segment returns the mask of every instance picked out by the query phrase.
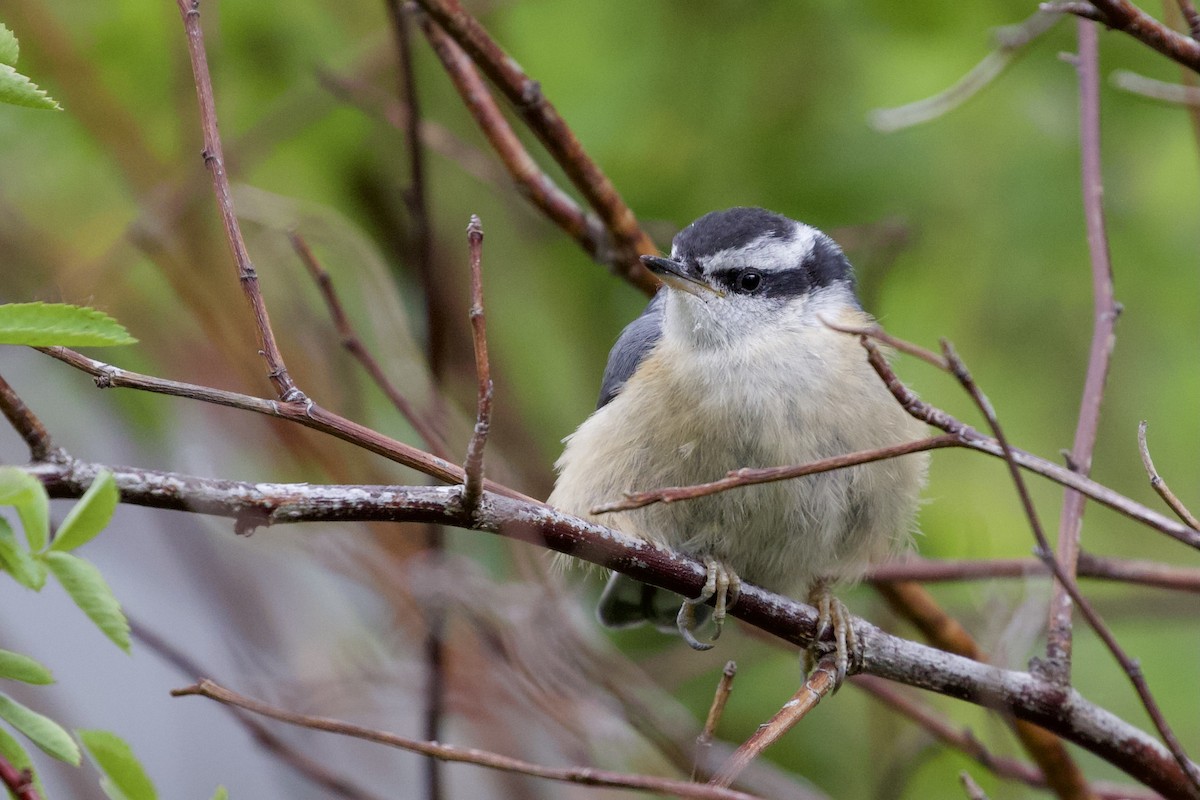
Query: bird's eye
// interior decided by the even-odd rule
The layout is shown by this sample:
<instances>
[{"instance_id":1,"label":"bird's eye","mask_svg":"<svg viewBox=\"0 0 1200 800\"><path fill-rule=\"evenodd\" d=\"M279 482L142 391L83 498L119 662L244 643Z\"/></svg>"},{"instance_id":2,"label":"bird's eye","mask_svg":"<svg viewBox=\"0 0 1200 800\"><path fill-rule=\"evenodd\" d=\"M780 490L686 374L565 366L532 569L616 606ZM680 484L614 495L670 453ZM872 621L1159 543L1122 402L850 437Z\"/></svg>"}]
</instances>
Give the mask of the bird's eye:
<instances>
[{"instance_id":1,"label":"bird's eye","mask_svg":"<svg viewBox=\"0 0 1200 800\"><path fill-rule=\"evenodd\" d=\"M763 278L759 272L752 270L747 270L740 273L736 279L736 287L739 292L747 293L751 293L757 290L760 286Z\"/></svg>"}]
</instances>

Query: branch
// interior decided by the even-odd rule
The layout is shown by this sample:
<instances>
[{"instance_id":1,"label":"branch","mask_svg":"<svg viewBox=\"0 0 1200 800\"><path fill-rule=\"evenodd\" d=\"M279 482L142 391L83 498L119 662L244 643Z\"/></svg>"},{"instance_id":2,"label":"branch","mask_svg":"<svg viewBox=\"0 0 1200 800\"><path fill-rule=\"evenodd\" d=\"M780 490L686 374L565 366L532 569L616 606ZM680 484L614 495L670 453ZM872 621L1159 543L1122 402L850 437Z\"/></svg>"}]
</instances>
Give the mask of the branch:
<instances>
[{"instance_id":1,"label":"branch","mask_svg":"<svg viewBox=\"0 0 1200 800\"><path fill-rule=\"evenodd\" d=\"M1127 0L1091 0L1090 4L1082 2L1042 3L1041 7L1047 10L1058 10L1103 23L1106 27L1124 32L1151 48L1194 71L1200 72L1200 42L1177 32L1162 24Z\"/></svg>"},{"instance_id":2,"label":"branch","mask_svg":"<svg viewBox=\"0 0 1200 800\"><path fill-rule=\"evenodd\" d=\"M467 763L498 770L551 780L584 785L638 789L658 794L705 800L752 800L752 796L738 791L652 776L625 774L589 768L558 768L539 765L487 751L407 738L395 734L325 717L303 715L277 708L226 689L209 680L202 680L195 685L171 691L172 697L198 695L297 726L361 739L421 754L433 758L456 763Z\"/></svg>"},{"instance_id":3,"label":"branch","mask_svg":"<svg viewBox=\"0 0 1200 800\"><path fill-rule=\"evenodd\" d=\"M471 296L470 319L472 328L478 391L476 422L468 446L464 469L463 495L462 502L467 513L473 515L478 507L482 493L484 452L490 426L493 385L491 378L486 335L486 324L483 301L481 256L482 252L483 230L479 218L473 214L467 229L470 254Z\"/></svg>"},{"instance_id":4,"label":"branch","mask_svg":"<svg viewBox=\"0 0 1200 800\"><path fill-rule=\"evenodd\" d=\"M65 453L55 447L48 431L42 422L24 402L7 381L0 377L0 411L30 448L31 461L38 462L64 457Z\"/></svg>"},{"instance_id":5,"label":"branch","mask_svg":"<svg viewBox=\"0 0 1200 800\"><path fill-rule=\"evenodd\" d=\"M1139 424L1138 437L1139 449L1145 469L1149 477L1151 486L1184 523L1194 528L1200 528L1200 522L1177 497L1158 473L1155 468L1148 449L1147 436L1147 422L1143 421Z\"/></svg>"},{"instance_id":6,"label":"branch","mask_svg":"<svg viewBox=\"0 0 1200 800\"><path fill-rule=\"evenodd\" d=\"M275 339L256 273L249 256L234 207L218 127L211 77L209 70L199 13L199 0L177 0L187 37L191 65L197 93L204 142L203 159L212 177L213 187L225 232L237 269L239 281L253 312L260 350L268 366L268 376L275 388L277 397L284 402L304 401L304 395L294 384L287 370Z\"/></svg>"},{"instance_id":7,"label":"branch","mask_svg":"<svg viewBox=\"0 0 1200 800\"><path fill-rule=\"evenodd\" d=\"M1086 477L1090 474L1103 397L1115 342L1115 325L1121 310L1114 297L1113 275L1104 218L1100 136L1099 66L1097 30L1086 20L1077 20L1078 52L1076 64L1079 81L1082 191L1091 266L1094 316L1092 337L1082 399L1069 462L1072 470ZM1072 641L1072 599L1065 586L1059 582L1053 587L1048 620L1046 658L1045 666L1051 676L1064 683L1070 680ZM1072 578L1076 571L1086 496L1069 488L1065 493L1061 511L1058 538L1057 561Z\"/></svg>"},{"instance_id":8,"label":"branch","mask_svg":"<svg viewBox=\"0 0 1200 800\"><path fill-rule=\"evenodd\" d=\"M834 659L826 658L821 661L789 701L766 723L760 725L753 735L734 752L726 762L710 780L708 785L726 787L730 785L756 757L793 727L820 703L823 697L837 687L837 669Z\"/></svg>"},{"instance_id":9,"label":"branch","mask_svg":"<svg viewBox=\"0 0 1200 800\"><path fill-rule=\"evenodd\" d=\"M540 84L525 73L514 59L491 38L477 20L462 8L458 0L418 0L419 4L436 22L470 57L507 99L603 221L611 236L623 277L649 293L653 284L640 261L639 255L655 253L657 249L608 178L587 154L573 132L554 107L542 94Z\"/></svg>"},{"instance_id":10,"label":"branch","mask_svg":"<svg viewBox=\"0 0 1200 800\"><path fill-rule=\"evenodd\" d=\"M602 221L592 213L585 211L544 172L528 152L504 116L470 58L444 31L424 15L421 20L422 30L457 90L464 104L495 151L522 195L576 242L599 263L616 271L622 268L609 243L609 237ZM638 271L631 276L643 291L652 292L657 284L647 271Z\"/></svg>"},{"instance_id":11,"label":"branch","mask_svg":"<svg viewBox=\"0 0 1200 800\"><path fill-rule=\"evenodd\" d=\"M457 487L399 486L328 486L235 482L74 461L66 465L46 463L28 469L43 481L52 497L81 497L102 468L112 471L125 503L236 518L248 517L263 525L313 521L399 521L432 522L489 532L565 553L622 572L640 581L686 596L697 596L707 577L702 563L533 502L485 491L477 514L469 518L463 513ZM1029 674L1000 669L890 635L857 617L853 622L865 649L864 672L1008 712L1079 744L1153 789L1170 796L1200 798L1171 754L1160 742L1089 701L1072 688L1056 686ZM816 610L792 600L745 583L738 601L731 614L801 648L811 644L816 628Z\"/></svg>"},{"instance_id":12,"label":"branch","mask_svg":"<svg viewBox=\"0 0 1200 800\"><path fill-rule=\"evenodd\" d=\"M19 769L0 754L0 783L5 786L15 800L41 800L41 794L38 792L31 773L28 769Z\"/></svg>"}]
</instances>

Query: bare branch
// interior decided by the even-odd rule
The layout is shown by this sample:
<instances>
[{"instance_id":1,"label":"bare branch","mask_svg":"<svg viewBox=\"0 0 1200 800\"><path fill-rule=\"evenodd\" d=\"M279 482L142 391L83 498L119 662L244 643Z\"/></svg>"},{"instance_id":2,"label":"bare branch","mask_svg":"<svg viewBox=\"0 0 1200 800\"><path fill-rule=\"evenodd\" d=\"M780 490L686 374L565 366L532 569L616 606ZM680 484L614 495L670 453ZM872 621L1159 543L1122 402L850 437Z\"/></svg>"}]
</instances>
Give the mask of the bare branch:
<instances>
[{"instance_id":1,"label":"bare branch","mask_svg":"<svg viewBox=\"0 0 1200 800\"><path fill-rule=\"evenodd\" d=\"M16 800L41 800L41 795L37 790L32 774L28 769L19 769L0 754L0 784L4 785Z\"/></svg>"},{"instance_id":2,"label":"bare branch","mask_svg":"<svg viewBox=\"0 0 1200 800\"><path fill-rule=\"evenodd\" d=\"M1147 436L1147 422L1143 421L1139 423L1138 437L1139 449L1143 463L1152 487L1184 523L1194 528L1200 528L1200 522L1178 498L1160 476L1155 468L1148 449Z\"/></svg>"},{"instance_id":3,"label":"bare branch","mask_svg":"<svg viewBox=\"0 0 1200 800\"><path fill-rule=\"evenodd\" d=\"M73 462L37 464L27 469L42 481L52 497L81 497L101 469L112 471L124 503L253 520L260 526L308 521L397 521L432 522L499 534L568 554L628 574L635 579L686 596L697 596L708 576L703 563L530 501L517 499L486 491L474 518L464 516L458 487L271 484L218 480L107 465ZM1074 689L1059 687L1025 673L1004 670L889 635L865 620L856 618L852 622L865 648L864 672L1008 712L1082 746L1152 788L1171 796L1200 798L1170 751L1150 736L1083 698ZM816 632L817 612L811 607L746 583L731 614L796 646L809 647Z\"/></svg>"},{"instance_id":4,"label":"bare branch","mask_svg":"<svg viewBox=\"0 0 1200 800\"><path fill-rule=\"evenodd\" d=\"M604 224L595 214L585 211L544 172L528 152L504 116L470 58L443 30L425 16L421 22L423 31L458 92L464 104L499 157L521 194L600 263L614 270L623 269L610 245ZM653 291L656 285L649 273L642 271L633 275L642 290Z\"/></svg>"},{"instance_id":5,"label":"bare branch","mask_svg":"<svg viewBox=\"0 0 1200 800\"><path fill-rule=\"evenodd\" d=\"M1173 104L1189 106L1193 108L1200 106L1200 87L1162 81L1146 77L1128 70L1114 70L1110 75L1110 84L1116 88L1145 97Z\"/></svg>"},{"instance_id":6,"label":"bare branch","mask_svg":"<svg viewBox=\"0 0 1200 800\"><path fill-rule=\"evenodd\" d=\"M469 314L472 327L476 371L478 382L477 414L473 433L470 439L464 466L463 501L464 508L469 515L473 515L478 507L482 492L484 452L490 426L493 385L491 378L486 335L486 324L483 300L481 256L482 252L483 230L479 218L473 214L467 229L470 254L471 294L471 305Z\"/></svg>"},{"instance_id":7,"label":"bare branch","mask_svg":"<svg viewBox=\"0 0 1200 800\"><path fill-rule=\"evenodd\" d=\"M760 725L751 738L741 745L711 779L708 785L725 787L730 785L745 768L764 750L779 739L819 704L823 697L837 687L837 668L833 657L827 657L822 659L793 696L767 723Z\"/></svg>"},{"instance_id":8,"label":"bare branch","mask_svg":"<svg viewBox=\"0 0 1200 800\"><path fill-rule=\"evenodd\" d=\"M969 800L989 800L988 796L984 791L974 780L967 771L963 770L959 774L960 781Z\"/></svg>"},{"instance_id":9,"label":"bare branch","mask_svg":"<svg viewBox=\"0 0 1200 800\"><path fill-rule=\"evenodd\" d=\"M709 483L629 493L623 499L593 507L589 513L596 515L638 508L661 502L666 503L703 497L736 488L791 479L940 448L962 446L960 438L951 433L912 442L878 448L822 459L802 465L766 468L743 468L731 471L723 478Z\"/></svg>"},{"instance_id":10,"label":"bare branch","mask_svg":"<svg viewBox=\"0 0 1200 800\"><path fill-rule=\"evenodd\" d=\"M40 419L25 403L5 379L0 376L0 411L30 448L31 461L37 462L49 460L57 456L63 456L62 452L54 446L51 436Z\"/></svg>"},{"instance_id":11,"label":"bare branch","mask_svg":"<svg viewBox=\"0 0 1200 800\"><path fill-rule=\"evenodd\" d=\"M736 675L737 667L735 661L729 660L724 667L701 733L697 737L695 755L692 772L692 781L696 780L701 762L706 761L715 735L716 730L732 689L732 683Z\"/></svg>"},{"instance_id":12,"label":"bare branch","mask_svg":"<svg viewBox=\"0 0 1200 800\"><path fill-rule=\"evenodd\" d=\"M287 235L293 248L309 272L323 297L343 347L361 364L373 381L385 394L396 408L422 439L432 454L449 461L451 455L445 441L428 417L417 410L386 375L380 365L357 334L341 303L330 276L317 259L305 240L299 233L291 232Z\"/></svg>"},{"instance_id":13,"label":"bare branch","mask_svg":"<svg viewBox=\"0 0 1200 800\"><path fill-rule=\"evenodd\" d=\"M171 691L172 697L199 695L293 725L356 738L417 753L448 762L473 764L493 769L557 781L586 785L638 789L658 794L706 800L751 800L752 796L738 791L681 781L642 775L626 774L588 768L558 768L539 765L487 751L413 739L331 718L299 714L281 709L236 693L209 680L201 680L198 684Z\"/></svg>"},{"instance_id":14,"label":"bare branch","mask_svg":"<svg viewBox=\"0 0 1200 800\"><path fill-rule=\"evenodd\" d=\"M1100 21L1109 28L1124 32L1160 53L1194 71L1200 72L1200 43L1190 37L1173 30L1158 21L1127 0L1091 0L1091 4L1100 14ZM1090 14L1082 14L1071 6L1063 10L1093 19ZM1065 5L1074 6L1079 4L1072 3Z\"/></svg>"},{"instance_id":15,"label":"bare branch","mask_svg":"<svg viewBox=\"0 0 1200 800\"><path fill-rule=\"evenodd\" d=\"M608 178L587 154L573 132L548 100L543 96L539 83L528 76L514 59L493 40L476 19L463 9L458 0L418 0L419 4L450 37L454 39L508 100L603 221L613 241L623 277L649 293L655 284L648 279L639 255L655 253L657 249Z\"/></svg>"},{"instance_id":16,"label":"bare branch","mask_svg":"<svg viewBox=\"0 0 1200 800\"><path fill-rule=\"evenodd\" d=\"M1114 296L1114 282L1104 217L1102 172L1100 146L1100 119L1098 33L1090 22L1077 20L1078 50L1076 65L1079 81L1082 190L1093 288L1093 330L1082 399L1069 461L1072 469L1084 476L1089 476L1105 388L1115 342L1115 326L1121 310ZM1047 675L1065 683L1070 681L1072 641L1072 599L1065 586L1060 583L1053 588L1048 618L1046 661ZM1057 560L1067 574L1073 577L1076 570L1086 495L1067 488L1061 511L1057 547Z\"/></svg>"},{"instance_id":17,"label":"bare branch","mask_svg":"<svg viewBox=\"0 0 1200 800\"><path fill-rule=\"evenodd\" d=\"M234 206L219 133L211 78L200 19L199 0L177 0L186 34L199 105L204 144L203 159L212 177L213 187L225 232L236 265L239 281L253 312L260 349L268 367L268 375L280 400L284 402L304 401L304 396L291 379L275 339L256 273L248 253Z\"/></svg>"},{"instance_id":18,"label":"bare branch","mask_svg":"<svg viewBox=\"0 0 1200 800\"><path fill-rule=\"evenodd\" d=\"M1194 39L1200 38L1200 12L1198 12L1192 0L1177 0L1178 7L1188 26L1190 36Z\"/></svg>"}]
</instances>

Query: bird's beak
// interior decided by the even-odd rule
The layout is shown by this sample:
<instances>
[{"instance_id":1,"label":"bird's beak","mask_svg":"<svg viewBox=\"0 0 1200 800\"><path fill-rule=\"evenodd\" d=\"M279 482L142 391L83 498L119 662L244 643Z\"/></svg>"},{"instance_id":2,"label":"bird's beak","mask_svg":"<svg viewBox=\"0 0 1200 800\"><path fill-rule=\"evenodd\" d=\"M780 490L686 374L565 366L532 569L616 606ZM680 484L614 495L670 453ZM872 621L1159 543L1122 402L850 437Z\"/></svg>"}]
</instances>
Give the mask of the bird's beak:
<instances>
[{"instance_id":1,"label":"bird's beak","mask_svg":"<svg viewBox=\"0 0 1200 800\"><path fill-rule=\"evenodd\" d=\"M702 280L688 273L684 264L674 260L657 256L647 255L642 255L641 260L643 264L669 287L689 293L703 299L707 299L706 294L712 294L720 297L724 297L724 292L711 286Z\"/></svg>"}]
</instances>

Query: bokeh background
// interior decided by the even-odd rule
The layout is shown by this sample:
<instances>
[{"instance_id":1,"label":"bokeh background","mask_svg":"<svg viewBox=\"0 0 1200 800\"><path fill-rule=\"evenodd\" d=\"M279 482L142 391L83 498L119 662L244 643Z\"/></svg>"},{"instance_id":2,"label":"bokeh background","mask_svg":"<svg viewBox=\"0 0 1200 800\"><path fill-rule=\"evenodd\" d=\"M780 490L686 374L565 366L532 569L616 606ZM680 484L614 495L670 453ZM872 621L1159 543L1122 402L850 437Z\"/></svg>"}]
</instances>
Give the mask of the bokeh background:
<instances>
[{"instance_id":1,"label":"bokeh background","mask_svg":"<svg viewBox=\"0 0 1200 800\"><path fill-rule=\"evenodd\" d=\"M894 334L931 347L951 339L992 399L1014 443L1050 459L1071 446L1091 331L1091 287L1080 195L1077 76L1060 54L1075 49L1075 21L1062 20L980 95L938 120L890 134L869 125L871 111L914 101L948 87L992 49L991 30L1027 18L1033 2L574 2L469 2L490 32L540 85L661 246L700 213L733 205L764 205L835 233L856 263L866 304ZM331 272L360 330L408 397L444 420L453 447L464 446L474 402L467 306L465 223L472 212L483 219L489 333L498 395L488 474L543 498L562 439L592 410L608 348L646 298L596 264L524 202L498 166L418 32L414 40L420 101L435 145L427 159L435 270L429 303L413 261L406 147L396 120L396 59L382 1L202 4L220 120L240 210L283 352L303 388L325 406L417 444L416 436L347 357L284 232L298 229ZM420 736L425 698L424 636L430 612L447 617L448 699L443 739L549 762L671 773L657 736L684 742L697 731L725 659L741 668L719 735L738 743L790 696L798 679L796 656L742 630L703 655L650 631L602 635L588 614L600 581L582 572L546 579L543 553L472 532L448 531L446 564L432 565L420 530L398 525L275 529L241 540L224 521L124 508L112 530L88 548L132 616L230 685L286 705ZM94 355L157 375L260 394L269 392L203 169L193 84L174 2L3 0L0 17L21 39L21 69L64 104L61 114L0 106L0 299L62 301L98 306L120 319L142 343ZM1182 499L1200 502L1198 138L1189 111L1114 89L1106 79L1117 68L1178 82L1180 68L1119 33L1101 33L1104 190L1118 300L1124 305L1093 468L1096 479L1157 509L1137 455L1136 425L1146 419L1156 465ZM62 596L33 596L0 581L0 642L54 667L61 684L18 696L72 727L109 727L129 739L166 797L202 797L224 782L236 798L333 798L261 750L216 704L165 694L192 679L143 644L131 660L112 652ZM122 391L98 393L87 378L40 354L0 349L0 368L66 448L78 457L254 481L411 483L422 478L335 441L240 413ZM762 786L788 773L833 798L958 797L957 772L967 767L993 797L1026 797L1032 790L1000 782L848 687L771 750ZM1195 595L1090 583L1084 587L1136 658L1185 744L1200 750L1200 606ZM936 452L917 544L927 558L1026 557L1033 542L1001 463L973 453ZM1003 665L1021 668L1040 650L1047 582L1033 578L931 587ZM283 730L297 747L385 797L424 797L422 763L415 756ZM1084 517L1084 548L1096 553L1200 566L1195 552L1094 505ZM1138 725L1149 725L1127 681L1090 632L1079 627L1074 678L1081 692ZM527 781L454 764L445 768L446 797L583 797L596 790ZM902 358L897 369L928 401L978 423L961 389L925 365ZM1002 723L959 702L923 697L1002 753L1020 755ZM93 774L44 763L55 796L99 797ZM867 587L846 595L855 612L911 636ZM1043 523L1055 530L1062 491L1032 482ZM438 333L439 393L424 356L430 325ZM1117 780L1114 770L1079 752L1089 776ZM0 431L5 460L24 461L19 439Z\"/></svg>"}]
</instances>

